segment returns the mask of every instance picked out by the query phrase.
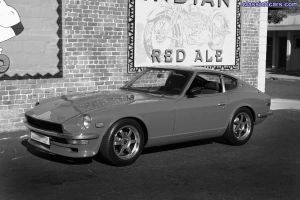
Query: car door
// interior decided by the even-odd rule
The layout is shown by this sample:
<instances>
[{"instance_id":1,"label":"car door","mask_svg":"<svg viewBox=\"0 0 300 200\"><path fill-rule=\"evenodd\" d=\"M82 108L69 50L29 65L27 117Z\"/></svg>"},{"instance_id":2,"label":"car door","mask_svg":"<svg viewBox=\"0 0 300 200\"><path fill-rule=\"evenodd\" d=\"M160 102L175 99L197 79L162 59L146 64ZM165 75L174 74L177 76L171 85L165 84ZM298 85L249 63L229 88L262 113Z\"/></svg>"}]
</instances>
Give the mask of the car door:
<instances>
[{"instance_id":1,"label":"car door","mask_svg":"<svg viewBox=\"0 0 300 200\"><path fill-rule=\"evenodd\" d=\"M222 81L221 75L214 73L208 73L200 72L202 73L197 73L192 83L184 96L176 102L175 120L174 129L174 135L186 134L207 133L211 131L217 133L226 128L229 120L228 112L227 107L227 97L224 91L224 87Z\"/></svg>"}]
</instances>

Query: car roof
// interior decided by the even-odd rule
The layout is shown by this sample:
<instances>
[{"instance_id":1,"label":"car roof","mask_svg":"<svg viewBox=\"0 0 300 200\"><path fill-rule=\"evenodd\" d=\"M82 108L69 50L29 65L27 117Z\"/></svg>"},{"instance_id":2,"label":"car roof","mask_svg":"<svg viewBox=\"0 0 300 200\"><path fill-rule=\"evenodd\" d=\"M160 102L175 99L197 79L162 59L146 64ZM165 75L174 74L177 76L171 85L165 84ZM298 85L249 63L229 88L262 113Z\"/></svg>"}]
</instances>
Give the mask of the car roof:
<instances>
[{"instance_id":1,"label":"car roof","mask_svg":"<svg viewBox=\"0 0 300 200\"><path fill-rule=\"evenodd\" d=\"M240 79L239 78L235 76L222 71L215 70L202 67L198 66L153 66L149 67L145 67L145 68L154 69L171 69L187 71L196 72L202 72L215 73L222 74L227 76L232 77L236 79Z\"/></svg>"}]
</instances>

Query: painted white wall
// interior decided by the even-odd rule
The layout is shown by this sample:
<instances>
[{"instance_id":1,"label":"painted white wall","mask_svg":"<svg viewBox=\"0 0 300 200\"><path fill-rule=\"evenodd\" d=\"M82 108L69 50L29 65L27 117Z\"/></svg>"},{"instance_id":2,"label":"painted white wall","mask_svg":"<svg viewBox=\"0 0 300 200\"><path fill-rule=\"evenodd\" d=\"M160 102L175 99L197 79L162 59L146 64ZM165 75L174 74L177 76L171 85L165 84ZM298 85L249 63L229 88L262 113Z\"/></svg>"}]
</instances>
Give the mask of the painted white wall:
<instances>
[{"instance_id":1,"label":"painted white wall","mask_svg":"<svg viewBox=\"0 0 300 200\"><path fill-rule=\"evenodd\" d=\"M268 24L267 20L268 14L268 8L266 7L262 7L260 8L260 12L259 39L259 51L258 70L258 84L257 86L260 91L265 92L265 86L266 68L266 61L267 41L267 30Z\"/></svg>"}]
</instances>

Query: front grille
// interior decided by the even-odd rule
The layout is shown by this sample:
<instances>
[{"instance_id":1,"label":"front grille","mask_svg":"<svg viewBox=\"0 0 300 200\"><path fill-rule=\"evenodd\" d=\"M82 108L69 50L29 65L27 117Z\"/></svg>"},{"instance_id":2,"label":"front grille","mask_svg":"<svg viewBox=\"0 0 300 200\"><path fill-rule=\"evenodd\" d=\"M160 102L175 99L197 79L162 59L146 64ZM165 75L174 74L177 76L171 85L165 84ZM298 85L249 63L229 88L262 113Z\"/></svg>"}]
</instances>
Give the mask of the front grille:
<instances>
[{"instance_id":1,"label":"front grille","mask_svg":"<svg viewBox=\"0 0 300 200\"><path fill-rule=\"evenodd\" d=\"M59 124L51 122L38 119L34 118L30 116L27 115L25 116L28 124L36 128L44 130L49 131L60 133L63 133L63 128L61 124Z\"/></svg>"}]
</instances>

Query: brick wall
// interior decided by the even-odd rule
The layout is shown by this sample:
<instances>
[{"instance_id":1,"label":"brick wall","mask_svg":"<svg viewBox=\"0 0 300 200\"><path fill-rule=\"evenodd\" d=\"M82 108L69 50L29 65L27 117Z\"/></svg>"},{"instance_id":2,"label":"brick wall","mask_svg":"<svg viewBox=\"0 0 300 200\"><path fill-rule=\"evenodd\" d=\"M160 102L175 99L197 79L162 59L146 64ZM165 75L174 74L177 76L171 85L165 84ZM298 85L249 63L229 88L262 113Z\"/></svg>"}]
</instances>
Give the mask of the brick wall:
<instances>
[{"instance_id":1,"label":"brick wall","mask_svg":"<svg viewBox=\"0 0 300 200\"><path fill-rule=\"evenodd\" d=\"M0 132L15 130L20 129L24 129L22 122L24 112L32 107L35 103L41 99L59 95L80 92L115 89L131 77L127 73L127 0L63 0L63 23L62 27L63 33L63 78L56 79L0 81ZM260 8L242 8L242 40L241 63L241 70L233 73L251 84L257 86L259 49Z\"/></svg>"},{"instance_id":2,"label":"brick wall","mask_svg":"<svg viewBox=\"0 0 300 200\"><path fill-rule=\"evenodd\" d=\"M241 38L241 62L240 71L235 72L234 74L244 80L253 85L257 87L258 65L259 48L258 43L259 45L259 37L258 39L259 32L260 10L260 8L241 7L241 15L242 13L241 20L242 25Z\"/></svg>"},{"instance_id":3,"label":"brick wall","mask_svg":"<svg viewBox=\"0 0 300 200\"><path fill-rule=\"evenodd\" d=\"M241 38L242 42L241 51L241 70L233 73L235 75L239 77L264 92L265 90L265 75L266 65L265 67L266 58L265 60L266 55L267 19L267 15L268 9L263 7L262 8L256 7L241 7L241 11L242 15L241 17L242 29ZM259 2L259 0L251 0L251 2ZM247 2L247 0L243 0L242 2Z\"/></svg>"}]
</instances>

